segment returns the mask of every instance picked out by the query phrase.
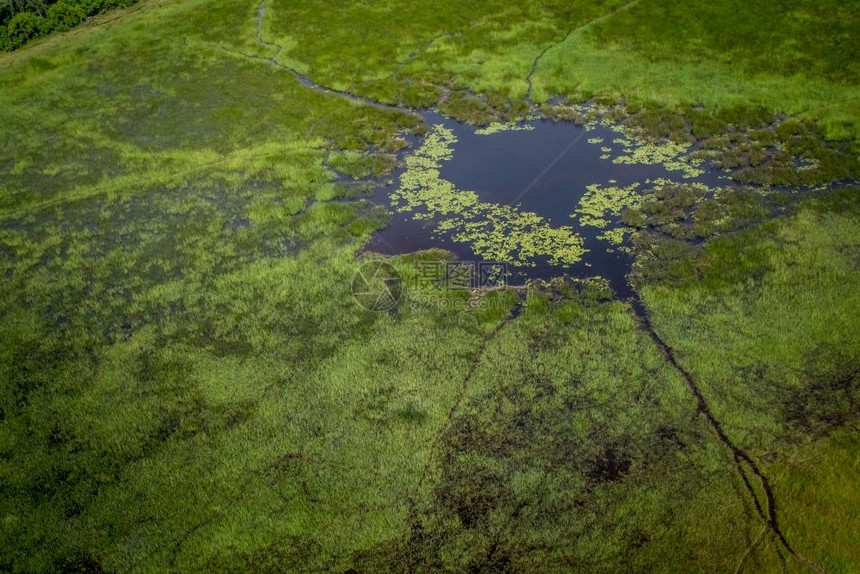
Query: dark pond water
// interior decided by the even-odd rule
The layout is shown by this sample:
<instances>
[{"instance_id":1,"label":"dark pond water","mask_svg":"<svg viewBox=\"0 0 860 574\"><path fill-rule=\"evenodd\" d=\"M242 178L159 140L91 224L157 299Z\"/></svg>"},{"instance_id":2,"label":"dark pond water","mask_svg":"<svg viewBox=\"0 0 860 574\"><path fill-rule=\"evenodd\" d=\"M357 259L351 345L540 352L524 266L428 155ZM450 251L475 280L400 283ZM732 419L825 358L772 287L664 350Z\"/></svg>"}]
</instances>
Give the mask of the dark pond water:
<instances>
[{"instance_id":1,"label":"dark pond water","mask_svg":"<svg viewBox=\"0 0 860 574\"><path fill-rule=\"evenodd\" d=\"M452 159L442 162L441 177L455 184L457 188L476 192L482 201L519 206L523 210L539 214L555 226L570 226L584 238L584 247L589 250L580 262L570 266L552 265L544 258L533 259L534 267L508 267L510 283L520 283L530 277L547 279L565 274L582 278L598 276L606 278L620 298L632 295L626 279L632 261L630 255L598 237L604 230L588 226L580 226L573 214L588 185L621 186L663 178L681 182L700 182L712 187L724 186L728 183L721 173L707 172L697 177L684 179L681 172L667 170L663 165L615 164L611 158L600 158L607 153L601 147L607 145L619 151L622 146L612 144L613 139L625 136L609 128L600 126L587 130L571 123L534 120L527 122L535 129L480 135L472 127L427 111L423 116L430 127L440 124L452 130L458 138ZM436 231L434 221L415 220L410 213L393 212L390 226L375 235L367 246L368 251L391 255L432 248L448 249L464 261L483 261L471 249L469 244L452 241L448 235ZM374 199L377 203L390 206L389 195L398 188L401 170L393 174L393 183L377 192ZM602 138L607 144L588 143L591 138Z\"/></svg>"}]
</instances>

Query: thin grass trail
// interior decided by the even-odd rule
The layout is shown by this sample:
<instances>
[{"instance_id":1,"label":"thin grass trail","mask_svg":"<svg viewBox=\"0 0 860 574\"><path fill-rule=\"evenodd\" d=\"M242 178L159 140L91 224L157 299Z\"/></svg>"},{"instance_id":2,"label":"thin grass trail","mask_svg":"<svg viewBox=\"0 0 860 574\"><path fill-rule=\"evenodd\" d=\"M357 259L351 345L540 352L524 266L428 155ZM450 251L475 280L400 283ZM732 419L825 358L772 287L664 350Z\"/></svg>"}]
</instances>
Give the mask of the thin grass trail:
<instances>
[{"instance_id":1,"label":"thin grass trail","mask_svg":"<svg viewBox=\"0 0 860 574\"><path fill-rule=\"evenodd\" d=\"M423 469L409 502L409 509L407 515L411 530L415 531L417 522L416 508L421 489L426 479L442 438L453 422L455 414L461 406L468 390L469 385L475 374L489 345L507 325L514 321L519 315L524 305L522 298L523 288L516 287L512 289L517 292L517 301L507 316L500 321L491 331L484 336L479 346L467 372L459 388L458 395L447 416L445 421L441 426L430 446L430 450L427 461Z\"/></svg>"},{"instance_id":2,"label":"thin grass trail","mask_svg":"<svg viewBox=\"0 0 860 574\"><path fill-rule=\"evenodd\" d=\"M607 13L592 20L578 27L572 29L558 42L553 43L547 46L537 55L533 61L531 69L526 78L527 87L526 100L533 109L535 104L532 98L533 88L533 77L537 70L540 60L551 50L567 42L574 34L582 32L602 22L620 12L630 9L640 2L640 0L632 0L627 3L617 8L611 10Z\"/></svg>"}]
</instances>

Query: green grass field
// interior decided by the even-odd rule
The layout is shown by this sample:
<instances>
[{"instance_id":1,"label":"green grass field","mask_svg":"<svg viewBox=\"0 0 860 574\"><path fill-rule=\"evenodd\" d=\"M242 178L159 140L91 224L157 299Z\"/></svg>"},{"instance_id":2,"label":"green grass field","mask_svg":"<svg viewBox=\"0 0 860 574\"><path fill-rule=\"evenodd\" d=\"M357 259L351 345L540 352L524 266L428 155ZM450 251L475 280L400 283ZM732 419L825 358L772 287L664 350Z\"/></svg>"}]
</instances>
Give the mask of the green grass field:
<instances>
[{"instance_id":1,"label":"green grass field","mask_svg":"<svg viewBox=\"0 0 860 574\"><path fill-rule=\"evenodd\" d=\"M142 0L0 56L0 474L0 570L12 572L436 572L855 572L859 570L860 352L860 206L855 180L860 101L856 7L847 2L625 2L473 3L346 3L227 0ZM572 104L595 98L605 106L621 99L651 138L696 136L723 161L736 150L752 168L756 148L784 151L779 181L804 182L792 159L806 155L823 166L814 185L842 182L835 189L746 191L687 201L668 191L621 216L635 228L633 282L647 310L647 322L597 283L560 281L521 292L491 292L475 307L468 292L434 291L430 299L407 299L389 313L369 313L354 302L350 287L372 232L385 226L388 214L342 180L388 174L409 136L427 132L414 107L437 106L444 114L478 123L524 117L535 103ZM697 384L728 439L752 459L772 486L777 528L763 519L764 487L716 434L660 340ZM433 251L388 258L408 279L416 261L446 257ZM390 105L378 107L304 86L294 72L322 85ZM764 128L776 115L789 120L774 138Z\"/></svg>"}]
</instances>

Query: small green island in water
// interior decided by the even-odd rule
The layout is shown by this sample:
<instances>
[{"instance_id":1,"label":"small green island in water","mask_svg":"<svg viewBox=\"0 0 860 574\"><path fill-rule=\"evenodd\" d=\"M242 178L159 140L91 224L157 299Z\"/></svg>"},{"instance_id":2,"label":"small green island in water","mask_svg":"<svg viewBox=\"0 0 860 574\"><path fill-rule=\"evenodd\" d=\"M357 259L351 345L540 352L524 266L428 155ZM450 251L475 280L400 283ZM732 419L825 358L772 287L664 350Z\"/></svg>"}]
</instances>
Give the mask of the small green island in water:
<instances>
[{"instance_id":1,"label":"small green island in water","mask_svg":"<svg viewBox=\"0 0 860 574\"><path fill-rule=\"evenodd\" d=\"M383 572L562 573L695 572L852 574L860 570L860 12L853 2L671 2L664 0L545 2L342 2L266 0L9 0L0 6L0 569L11 573Z\"/></svg>"}]
</instances>

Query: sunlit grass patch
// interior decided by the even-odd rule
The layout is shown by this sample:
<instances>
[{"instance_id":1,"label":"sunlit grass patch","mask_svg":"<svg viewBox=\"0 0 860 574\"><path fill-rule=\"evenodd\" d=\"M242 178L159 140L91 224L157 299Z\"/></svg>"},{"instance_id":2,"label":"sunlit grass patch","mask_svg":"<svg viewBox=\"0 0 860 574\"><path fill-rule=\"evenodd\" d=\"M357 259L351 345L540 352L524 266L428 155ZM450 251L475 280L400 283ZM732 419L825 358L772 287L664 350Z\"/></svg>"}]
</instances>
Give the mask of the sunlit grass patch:
<instances>
[{"instance_id":1,"label":"sunlit grass patch","mask_svg":"<svg viewBox=\"0 0 860 574\"><path fill-rule=\"evenodd\" d=\"M812 25L789 32L794 28L774 25L767 19L784 17L776 7L751 7L736 12L723 2L707 7L714 15L698 17L681 7L661 7L658 2L647 1L612 16L593 28L572 36L545 55L533 80L535 101L542 102L557 94L567 95L573 92L619 94L635 105L652 104L676 108L697 103L713 110L727 107L757 105L772 111L816 117L824 123L829 137L856 137L857 91L848 78L856 78L856 66L840 64L849 55L829 42L817 42L814 30L827 25L841 9L836 5L832 11L819 6L802 10L816 14L807 21ZM727 51L714 48L731 36L724 31L749 28L751 38L733 43L730 50L742 53L748 72L742 75L727 60ZM801 53L790 47L796 32L811 51ZM765 66L754 63L784 53L783 59ZM672 29L654 26L671 17ZM851 18L842 18L833 24L841 30ZM677 17L653 16L662 10L676 13ZM799 64L815 53L812 67ZM768 49L758 48L756 42L776 45ZM780 31L768 37L763 36L768 29Z\"/></svg>"}]
</instances>

